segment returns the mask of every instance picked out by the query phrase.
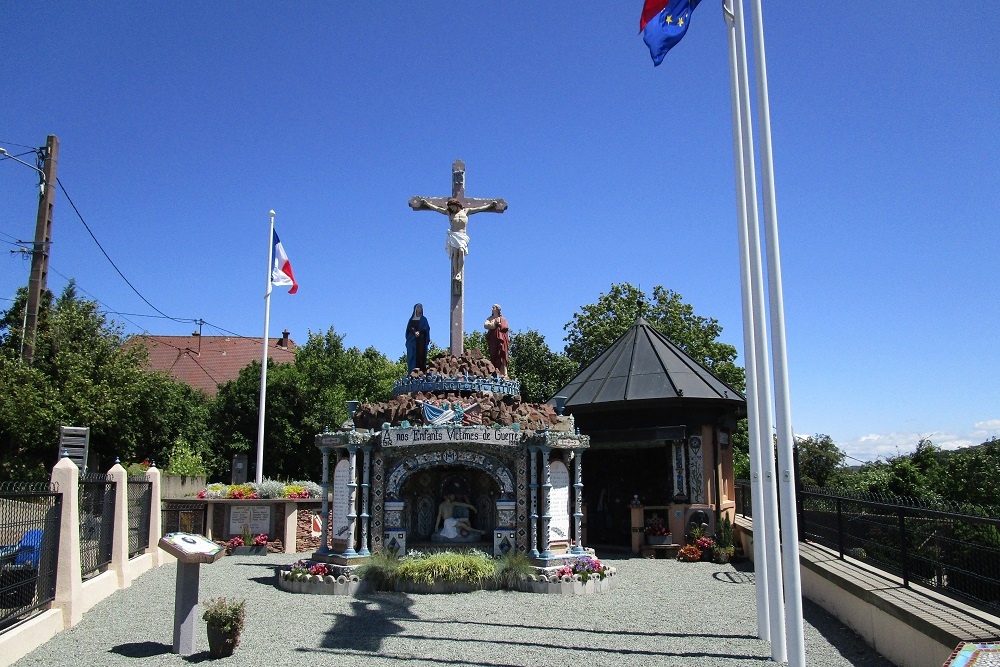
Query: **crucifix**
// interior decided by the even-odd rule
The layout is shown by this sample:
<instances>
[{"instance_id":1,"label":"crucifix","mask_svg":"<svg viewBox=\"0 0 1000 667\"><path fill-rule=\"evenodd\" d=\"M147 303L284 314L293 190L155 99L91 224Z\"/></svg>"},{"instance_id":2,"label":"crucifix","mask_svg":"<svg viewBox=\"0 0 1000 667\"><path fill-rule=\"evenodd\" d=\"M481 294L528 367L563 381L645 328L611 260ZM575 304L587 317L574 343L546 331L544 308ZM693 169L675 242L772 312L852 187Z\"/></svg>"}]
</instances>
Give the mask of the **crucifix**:
<instances>
[{"instance_id":1,"label":"crucifix","mask_svg":"<svg viewBox=\"0 0 1000 667\"><path fill-rule=\"evenodd\" d=\"M465 164L460 160L456 160L452 166L452 194L450 198L413 197L409 201L409 205L414 211L429 210L448 215L450 226L446 239L446 249L451 260L450 277L451 288L450 329L450 350L452 355L459 356L463 353L464 335L464 260L467 253L470 239L467 232L468 216L476 213L485 212L504 213L508 204L502 199L483 199L469 198L465 196Z\"/></svg>"}]
</instances>

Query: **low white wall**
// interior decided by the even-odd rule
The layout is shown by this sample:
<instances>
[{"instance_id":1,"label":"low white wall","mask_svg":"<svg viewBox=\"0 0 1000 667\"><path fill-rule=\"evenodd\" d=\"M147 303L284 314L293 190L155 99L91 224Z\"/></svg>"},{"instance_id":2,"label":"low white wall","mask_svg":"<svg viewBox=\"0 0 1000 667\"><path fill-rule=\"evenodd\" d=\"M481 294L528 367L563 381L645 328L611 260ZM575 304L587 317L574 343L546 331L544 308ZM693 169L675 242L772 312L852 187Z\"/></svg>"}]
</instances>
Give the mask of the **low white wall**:
<instances>
[{"instance_id":1,"label":"low white wall","mask_svg":"<svg viewBox=\"0 0 1000 667\"><path fill-rule=\"evenodd\" d=\"M822 607L858 634L881 655L900 667L940 667L954 651L957 641L949 647L933 639L917 628L893 616L807 567L801 567L801 583L803 596Z\"/></svg>"}]
</instances>

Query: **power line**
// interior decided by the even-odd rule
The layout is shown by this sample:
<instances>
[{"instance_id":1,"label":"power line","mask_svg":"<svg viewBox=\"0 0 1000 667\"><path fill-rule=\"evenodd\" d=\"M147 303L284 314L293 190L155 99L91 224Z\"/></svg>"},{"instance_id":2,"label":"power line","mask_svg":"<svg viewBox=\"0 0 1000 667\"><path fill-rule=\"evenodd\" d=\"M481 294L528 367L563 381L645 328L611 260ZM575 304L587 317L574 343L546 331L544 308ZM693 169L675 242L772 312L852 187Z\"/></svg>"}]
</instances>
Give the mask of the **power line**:
<instances>
[{"instance_id":1,"label":"power line","mask_svg":"<svg viewBox=\"0 0 1000 667\"><path fill-rule=\"evenodd\" d=\"M73 209L83 225L106 258L118 274L141 299L154 310L165 318L180 322L184 320L170 316L154 306L146 297L141 294L138 290L125 276L110 257L96 237L68 194L60 179L56 178L57 182Z\"/></svg>"}]
</instances>

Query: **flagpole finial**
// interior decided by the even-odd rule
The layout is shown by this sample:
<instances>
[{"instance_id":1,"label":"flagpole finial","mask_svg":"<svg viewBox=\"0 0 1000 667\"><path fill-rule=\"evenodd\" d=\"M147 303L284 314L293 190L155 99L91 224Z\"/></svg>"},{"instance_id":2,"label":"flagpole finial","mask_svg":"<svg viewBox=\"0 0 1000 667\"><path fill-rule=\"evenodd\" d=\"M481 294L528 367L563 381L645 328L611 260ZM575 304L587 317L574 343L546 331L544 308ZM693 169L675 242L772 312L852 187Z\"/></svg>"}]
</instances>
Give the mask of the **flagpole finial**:
<instances>
[{"instance_id":1,"label":"flagpole finial","mask_svg":"<svg viewBox=\"0 0 1000 667\"><path fill-rule=\"evenodd\" d=\"M275 216L275 212L272 208L269 212L270 217L273 221L273 219Z\"/></svg>"}]
</instances>

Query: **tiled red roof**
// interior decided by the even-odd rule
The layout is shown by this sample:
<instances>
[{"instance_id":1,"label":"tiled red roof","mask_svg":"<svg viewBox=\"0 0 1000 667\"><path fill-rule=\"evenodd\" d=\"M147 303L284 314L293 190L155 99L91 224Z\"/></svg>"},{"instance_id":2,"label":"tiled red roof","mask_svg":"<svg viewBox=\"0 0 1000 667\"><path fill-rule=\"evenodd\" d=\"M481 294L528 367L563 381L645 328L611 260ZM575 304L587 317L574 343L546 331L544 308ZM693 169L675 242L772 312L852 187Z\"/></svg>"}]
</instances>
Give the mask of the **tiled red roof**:
<instances>
[{"instance_id":1,"label":"tiled red roof","mask_svg":"<svg viewBox=\"0 0 1000 667\"><path fill-rule=\"evenodd\" d=\"M166 372L176 379L213 397L216 393L219 385L236 378L241 370L254 361L260 361L262 357L261 338L253 338L222 336L164 336L143 335L130 338L125 345L142 344L149 352L150 369ZM274 363L291 363L294 359L295 344L291 339L287 340L288 347L282 347L283 338L270 338L268 356Z\"/></svg>"}]
</instances>

